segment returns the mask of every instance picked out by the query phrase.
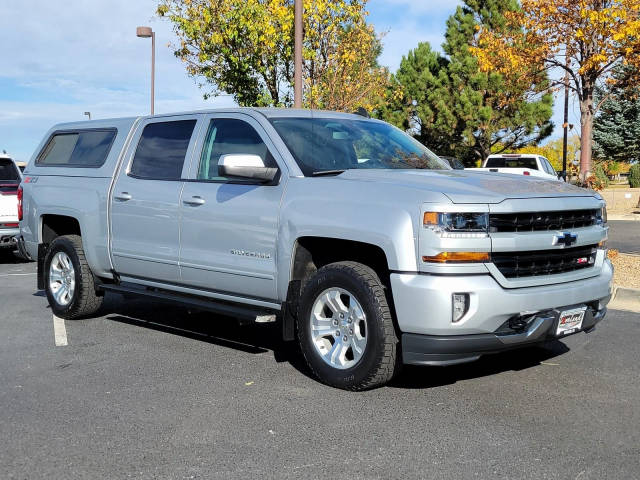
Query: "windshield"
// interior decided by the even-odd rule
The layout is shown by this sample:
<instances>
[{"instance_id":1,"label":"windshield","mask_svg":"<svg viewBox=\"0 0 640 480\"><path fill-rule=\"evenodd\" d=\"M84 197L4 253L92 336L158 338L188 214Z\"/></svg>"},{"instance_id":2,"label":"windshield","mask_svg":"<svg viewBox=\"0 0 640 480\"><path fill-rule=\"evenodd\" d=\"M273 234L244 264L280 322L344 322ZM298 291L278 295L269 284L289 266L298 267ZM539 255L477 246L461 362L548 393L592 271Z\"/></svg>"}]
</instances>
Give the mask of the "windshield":
<instances>
[{"instance_id":1,"label":"windshield","mask_svg":"<svg viewBox=\"0 0 640 480\"><path fill-rule=\"evenodd\" d=\"M456 169L464 169L464 165L461 161L456 158L452 157L445 156L441 157L440 158L448 163L451 168Z\"/></svg>"},{"instance_id":2,"label":"windshield","mask_svg":"<svg viewBox=\"0 0 640 480\"><path fill-rule=\"evenodd\" d=\"M512 158L504 157L502 158L489 158L485 166L487 168L525 168L537 170L537 165L536 158L532 157L518 157Z\"/></svg>"},{"instance_id":3,"label":"windshield","mask_svg":"<svg viewBox=\"0 0 640 480\"><path fill-rule=\"evenodd\" d=\"M20 178L19 173L12 160L8 159L4 159L0 158L0 183L20 183Z\"/></svg>"},{"instance_id":4,"label":"windshield","mask_svg":"<svg viewBox=\"0 0 640 480\"><path fill-rule=\"evenodd\" d=\"M289 149L306 177L324 171L355 169L421 169L450 170L449 166L432 152L410 136L398 129L386 123L367 120L357 120L337 118L271 118L270 121Z\"/></svg>"}]
</instances>

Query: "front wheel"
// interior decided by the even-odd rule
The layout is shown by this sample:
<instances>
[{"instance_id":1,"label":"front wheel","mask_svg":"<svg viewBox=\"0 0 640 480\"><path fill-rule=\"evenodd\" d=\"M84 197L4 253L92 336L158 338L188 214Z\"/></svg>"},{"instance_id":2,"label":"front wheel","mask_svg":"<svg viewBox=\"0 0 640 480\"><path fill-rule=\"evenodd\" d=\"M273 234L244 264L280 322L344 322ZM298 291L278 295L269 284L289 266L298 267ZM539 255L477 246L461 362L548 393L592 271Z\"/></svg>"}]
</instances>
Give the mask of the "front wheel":
<instances>
[{"instance_id":1,"label":"front wheel","mask_svg":"<svg viewBox=\"0 0 640 480\"><path fill-rule=\"evenodd\" d=\"M88 316L96 312L102 304L104 298L96 293L94 279L86 260L83 249L81 237L76 235L69 235L56 238L51 244L44 261L44 277L46 294L53 313L60 318L71 319Z\"/></svg>"},{"instance_id":2,"label":"front wheel","mask_svg":"<svg viewBox=\"0 0 640 480\"><path fill-rule=\"evenodd\" d=\"M385 384L399 371L398 352L398 341L384 287L375 271L369 267L355 262L338 262L322 267L306 284L301 296L297 322L299 340L301 349L310 368L321 381L332 386L349 390L364 390Z\"/></svg>"}]
</instances>

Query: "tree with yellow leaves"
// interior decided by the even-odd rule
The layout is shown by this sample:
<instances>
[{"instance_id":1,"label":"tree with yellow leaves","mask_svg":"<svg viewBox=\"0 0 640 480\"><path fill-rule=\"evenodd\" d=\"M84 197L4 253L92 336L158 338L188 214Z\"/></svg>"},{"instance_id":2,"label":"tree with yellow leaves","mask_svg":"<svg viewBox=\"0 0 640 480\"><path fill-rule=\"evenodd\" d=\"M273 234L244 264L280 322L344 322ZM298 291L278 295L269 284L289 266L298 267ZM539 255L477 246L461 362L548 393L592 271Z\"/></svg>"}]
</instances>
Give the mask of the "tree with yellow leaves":
<instances>
[{"instance_id":1,"label":"tree with yellow leaves","mask_svg":"<svg viewBox=\"0 0 640 480\"><path fill-rule=\"evenodd\" d=\"M291 106L293 99L293 52L294 30L293 0L160 0L157 13L172 22L179 41L174 53L186 64L187 72L195 78L204 79L200 86L210 85L204 98L224 92L230 93L241 106ZM384 95L390 78L387 70L378 66L376 60L380 52L380 42L372 27L366 23L366 0L304 0L303 81L304 106L338 110L373 109Z\"/></svg>"},{"instance_id":2,"label":"tree with yellow leaves","mask_svg":"<svg viewBox=\"0 0 640 480\"><path fill-rule=\"evenodd\" d=\"M581 118L581 142L580 161L581 175L584 180L591 172L592 140L593 120L599 106L594 100L594 94L598 85L615 81L611 74L617 64L640 64L640 0L521 0L521 9L505 14L508 24L523 27L498 31L484 30L480 32L477 44L472 50L484 71L497 71L505 75L520 76L520 72L536 67L538 72L557 75L550 88L557 88L564 85L564 71L568 74L569 86L578 98Z\"/></svg>"}]
</instances>

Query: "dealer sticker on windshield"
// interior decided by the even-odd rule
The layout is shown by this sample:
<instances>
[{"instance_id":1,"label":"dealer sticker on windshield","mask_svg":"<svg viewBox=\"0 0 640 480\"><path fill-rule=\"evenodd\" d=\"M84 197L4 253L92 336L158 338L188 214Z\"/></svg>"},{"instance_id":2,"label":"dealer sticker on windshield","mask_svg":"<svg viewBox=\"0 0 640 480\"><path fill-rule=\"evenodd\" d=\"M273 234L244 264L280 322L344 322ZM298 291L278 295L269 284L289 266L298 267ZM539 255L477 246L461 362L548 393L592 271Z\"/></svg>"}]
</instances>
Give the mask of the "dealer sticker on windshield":
<instances>
[{"instance_id":1,"label":"dealer sticker on windshield","mask_svg":"<svg viewBox=\"0 0 640 480\"><path fill-rule=\"evenodd\" d=\"M556 332L556 336L561 336L580 331L586 310L586 306L577 308L561 312Z\"/></svg>"}]
</instances>

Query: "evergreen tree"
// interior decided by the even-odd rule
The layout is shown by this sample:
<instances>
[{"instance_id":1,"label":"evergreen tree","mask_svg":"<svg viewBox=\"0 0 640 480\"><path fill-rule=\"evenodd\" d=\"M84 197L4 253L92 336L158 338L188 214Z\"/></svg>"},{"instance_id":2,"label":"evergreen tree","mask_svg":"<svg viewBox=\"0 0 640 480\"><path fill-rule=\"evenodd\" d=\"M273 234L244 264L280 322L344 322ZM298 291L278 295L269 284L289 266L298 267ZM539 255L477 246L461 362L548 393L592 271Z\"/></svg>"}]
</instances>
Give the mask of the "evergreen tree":
<instances>
[{"instance_id":1,"label":"evergreen tree","mask_svg":"<svg viewBox=\"0 0 640 480\"><path fill-rule=\"evenodd\" d=\"M519 78L508 80L500 74L480 71L476 57L471 54L470 48L474 43L481 25L492 30L505 29L504 11L518 9L517 0L466 0L448 20L443 48L446 57L433 52L428 44L422 44L403 58L394 80L401 94L396 96L396 101L381 114L386 119L406 128L413 127L417 138L441 154L453 154L470 164L491 154L517 149L540 141L551 134L553 127L551 121L553 100L551 95L541 93L548 85L531 83L525 72Z\"/></svg>"},{"instance_id":2,"label":"evergreen tree","mask_svg":"<svg viewBox=\"0 0 640 480\"><path fill-rule=\"evenodd\" d=\"M456 131L456 120L449 110L449 80L447 74L448 60L430 48L429 42L421 43L413 50L403 57L400 65L392 80L391 93L386 96L392 99L375 114L380 117L412 133L416 139L441 155L455 155L454 148L460 133Z\"/></svg>"},{"instance_id":3,"label":"evergreen tree","mask_svg":"<svg viewBox=\"0 0 640 480\"><path fill-rule=\"evenodd\" d=\"M619 86L613 88L609 85L596 91L596 102L600 102L600 110L594 121L593 137L594 141L593 149L595 158L606 160L613 160L627 162L640 162L640 86L627 80L631 75L632 67L619 66L613 74Z\"/></svg>"}]
</instances>

